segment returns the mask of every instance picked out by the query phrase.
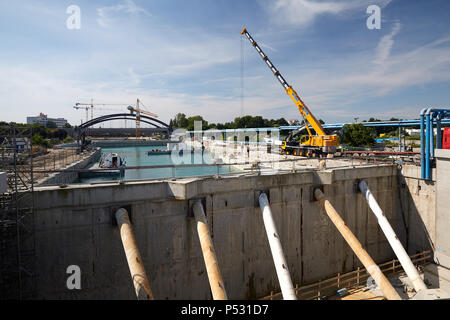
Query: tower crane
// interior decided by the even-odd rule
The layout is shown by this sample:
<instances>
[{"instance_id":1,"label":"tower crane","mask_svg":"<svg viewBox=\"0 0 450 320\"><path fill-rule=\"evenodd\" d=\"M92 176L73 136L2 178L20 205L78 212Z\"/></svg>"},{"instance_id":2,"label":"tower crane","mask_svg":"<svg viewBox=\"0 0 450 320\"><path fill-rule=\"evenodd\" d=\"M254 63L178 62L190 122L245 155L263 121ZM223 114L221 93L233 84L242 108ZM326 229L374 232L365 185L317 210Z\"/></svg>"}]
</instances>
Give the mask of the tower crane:
<instances>
[{"instance_id":1,"label":"tower crane","mask_svg":"<svg viewBox=\"0 0 450 320\"><path fill-rule=\"evenodd\" d=\"M137 98L136 104L136 108L131 107L133 106L128 106L127 109L131 111L130 112L131 114L136 113L136 138L139 139L140 137L140 113L145 114L157 118L155 117L159 117L157 115L151 112L141 109L140 108L140 104L142 104L142 102L138 99Z\"/></svg>"},{"instance_id":2,"label":"tower crane","mask_svg":"<svg viewBox=\"0 0 450 320\"><path fill-rule=\"evenodd\" d=\"M111 104L103 103L93 103L93 99L91 99L91 103L85 103L77 102L74 107L76 109L86 109L86 121L88 121L88 113L89 107L91 110L91 119L93 119L93 112L94 106L108 106L113 105L122 106L126 106L128 105L127 109L129 110L131 114L136 114L136 138L140 138L140 114L145 114L154 117L158 117L157 115L151 112L141 109L139 105L143 105L139 99L136 100L136 106L134 107L130 105L126 104L119 104L109 103ZM115 110L113 109L109 109L101 108L104 110Z\"/></svg>"},{"instance_id":3,"label":"tower crane","mask_svg":"<svg viewBox=\"0 0 450 320\"><path fill-rule=\"evenodd\" d=\"M88 121L88 113L89 107L91 110L91 121L93 118L93 112L94 106L107 106L114 105L121 106L125 106L128 104L123 104L105 103L93 103L93 99L91 99L91 103L87 103L77 102L74 107L76 109L85 109L86 111L86 121ZM110 109L108 110L112 110L114 109Z\"/></svg>"},{"instance_id":4,"label":"tower crane","mask_svg":"<svg viewBox=\"0 0 450 320\"><path fill-rule=\"evenodd\" d=\"M284 88L287 94L291 97L305 121L305 127L309 134L301 137L300 142L294 141L294 135L290 135L286 138L281 147L285 154L312 156L318 156L335 153L338 143L338 139L337 135L327 135L319 121L314 116L295 91L287 82L254 40L244 26L240 34L245 35L267 65ZM308 122L312 127L317 135L312 135Z\"/></svg>"},{"instance_id":5,"label":"tower crane","mask_svg":"<svg viewBox=\"0 0 450 320\"><path fill-rule=\"evenodd\" d=\"M85 109L86 111L86 123L88 120L88 116L89 106L84 106L82 107L77 105L79 104L77 104L73 107L78 110L79 109Z\"/></svg>"}]
</instances>

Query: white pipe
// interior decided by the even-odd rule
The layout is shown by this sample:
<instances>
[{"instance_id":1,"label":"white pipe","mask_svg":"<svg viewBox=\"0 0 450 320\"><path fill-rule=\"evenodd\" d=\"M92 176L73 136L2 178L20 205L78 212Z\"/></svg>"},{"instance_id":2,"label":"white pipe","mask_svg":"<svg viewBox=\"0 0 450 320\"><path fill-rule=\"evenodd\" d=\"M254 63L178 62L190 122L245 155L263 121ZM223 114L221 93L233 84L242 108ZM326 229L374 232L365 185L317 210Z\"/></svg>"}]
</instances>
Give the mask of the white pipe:
<instances>
[{"instance_id":1,"label":"white pipe","mask_svg":"<svg viewBox=\"0 0 450 320\"><path fill-rule=\"evenodd\" d=\"M328 216L333 223L344 238L355 254L364 266L369 274L371 275L375 282L380 288L384 296L389 300L401 300L401 298L392 285L376 264L350 229L345 223L345 222L327 199L319 188L316 188L314 192L314 196L323 205Z\"/></svg>"},{"instance_id":2,"label":"white pipe","mask_svg":"<svg viewBox=\"0 0 450 320\"><path fill-rule=\"evenodd\" d=\"M401 243L374 197L370 191L365 181L360 181L359 186L361 191L365 197L370 208L377 218L379 224L393 250L402 266L405 272L411 281L417 293L421 290L425 290L428 288L426 286Z\"/></svg>"},{"instance_id":3,"label":"white pipe","mask_svg":"<svg viewBox=\"0 0 450 320\"><path fill-rule=\"evenodd\" d=\"M267 197L265 193L261 193L259 197L259 202L267 235L275 266L277 275L284 300L295 300L297 299L288 268L288 267L283 251L278 233L273 218L269 203Z\"/></svg>"}]
</instances>

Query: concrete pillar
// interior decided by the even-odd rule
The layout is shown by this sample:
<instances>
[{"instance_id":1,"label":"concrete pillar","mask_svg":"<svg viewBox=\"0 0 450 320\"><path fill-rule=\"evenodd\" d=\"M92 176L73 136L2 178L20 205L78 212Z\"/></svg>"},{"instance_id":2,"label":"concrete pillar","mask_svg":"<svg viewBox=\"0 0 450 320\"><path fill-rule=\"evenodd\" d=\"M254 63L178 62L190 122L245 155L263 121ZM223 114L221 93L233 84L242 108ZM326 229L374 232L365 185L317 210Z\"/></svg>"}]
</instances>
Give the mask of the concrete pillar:
<instances>
[{"instance_id":1,"label":"concrete pillar","mask_svg":"<svg viewBox=\"0 0 450 320\"><path fill-rule=\"evenodd\" d=\"M403 268L413 285L416 292L427 289L426 286L401 243L383 212L379 206L377 202L364 181L359 182L359 187L373 213L374 213L382 230Z\"/></svg>"},{"instance_id":2,"label":"concrete pillar","mask_svg":"<svg viewBox=\"0 0 450 320\"><path fill-rule=\"evenodd\" d=\"M328 216L349 245L355 254L380 288L384 295L389 300L401 300L401 298L388 280L381 271L356 237L347 226L341 217L328 200L325 199L324 195L320 189L315 189L314 194L316 199L322 203Z\"/></svg>"},{"instance_id":3,"label":"concrete pillar","mask_svg":"<svg viewBox=\"0 0 450 320\"><path fill-rule=\"evenodd\" d=\"M426 111L426 109L424 109L421 111L420 118L420 129L421 133L420 135L421 155L421 178L424 179L425 179L425 138L426 140L425 133L425 117L424 115Z\"/></svg>"},{"instance_id":4,"label":"concrete pillar","mask_svg":"<svg viewBox=\"0 0 450 320\"><path fill-rule=\"evenodd\" d=\"M290 275L288 267L281 244L281 243L272 214L270 206L267 197L265 193L261 193L259 197L259 202L262 213L265 227L268 239L274 262L280 286L284 300L295 300L297 299Z\"/></svg>"},{"instance_id":5,"label":"concrete pillar","mask_svg":"<svg viewBox=\"0 0 450 320\"><path fill-rule=\"evenodd\" d=\"M205 214L204 213L203 207L200 201L194 202L193 209L194 213L197 224L197 229L201 246L205 264L209 280L211 290L214 300L228 300L224 284L217 261L213 244L209 231Z\"/></svg>"},{"instance_id":6,"label":"concrete pillar","mask_svg":"<svg viewBox=\"0 0 450 320\"><path fill-rule=\"evenodd\" d=\"M129 218L128 213L125 209L121 208L116 211L115 217L119 228L122 241L128 264L138 300L152 300L154 299L144 267L143 263L135 238Z\"/></svg>"}]
</instances>

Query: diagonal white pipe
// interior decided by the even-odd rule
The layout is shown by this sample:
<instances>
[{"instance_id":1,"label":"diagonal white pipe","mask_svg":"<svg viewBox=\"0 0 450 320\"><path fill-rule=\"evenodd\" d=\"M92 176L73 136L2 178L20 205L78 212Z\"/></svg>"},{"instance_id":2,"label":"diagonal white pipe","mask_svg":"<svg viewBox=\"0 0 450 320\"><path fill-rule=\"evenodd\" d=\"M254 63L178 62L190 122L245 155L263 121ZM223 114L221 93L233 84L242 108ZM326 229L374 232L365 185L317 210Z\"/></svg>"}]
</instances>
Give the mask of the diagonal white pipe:
<instances>
[{"instance_id":1,"label":"diagonal white pipe","mask_svg":"<svg viewBox=\"0 0 450 320\"><path fill-rule=\"evenodd\" d=\"M417 293L421 290L425 290L428 288L426 286L401 243L374 197L370 191L364 180L359 183L359 187L363 195L364 195L369 206L377 218L379 224L388 241L402 266L405 272L411 281Z\"/></svg>"},{"instance_id":2,"label":"diagonal white pipe","mask_svg":"<svg viewBox=\"0 0 450 320\"><path fill-rule=\"evenodd\" d=\"M272 214L268 199L265 193L261 193L259 197L259 203L262 213L267 236L272 254L276 270L277 275L284 300L297 300L296 294L293 286L288 267L283 251L280 240Z\"/></svg>"}]
</instances>

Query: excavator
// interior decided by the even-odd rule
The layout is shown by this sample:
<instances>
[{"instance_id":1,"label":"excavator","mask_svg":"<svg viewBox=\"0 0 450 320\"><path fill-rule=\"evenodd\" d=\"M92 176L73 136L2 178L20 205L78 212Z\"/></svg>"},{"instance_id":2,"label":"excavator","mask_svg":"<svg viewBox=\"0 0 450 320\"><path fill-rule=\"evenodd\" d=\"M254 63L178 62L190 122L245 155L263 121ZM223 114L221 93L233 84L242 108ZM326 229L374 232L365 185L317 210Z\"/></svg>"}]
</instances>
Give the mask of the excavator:
<instances>
[{"instance_id":1,"label":"excavator","mask_svg":"<svg viewBox=\"0 0 450 320\"><path fill-rule=\"evenodd\" d=\"M338 135L327 135L321 124L314 116L298 95L296 91L292 88L265 54L256 42L251 36L245 27L244 27L241 34L246 36L252 45L253 46L281 84L288 95L292 98L304 120L305 126L290 133L282 143L281 148L281 152L288 155L290 154L294 155L312 157L321 157L333 154L337 151L338 141ZM304 127L309 134L301 136L299 142L295 138ZM310 125L317 135L313 135L309 127Z\"/></svg>"}]
</instances>

